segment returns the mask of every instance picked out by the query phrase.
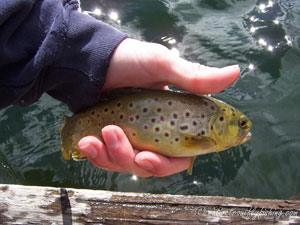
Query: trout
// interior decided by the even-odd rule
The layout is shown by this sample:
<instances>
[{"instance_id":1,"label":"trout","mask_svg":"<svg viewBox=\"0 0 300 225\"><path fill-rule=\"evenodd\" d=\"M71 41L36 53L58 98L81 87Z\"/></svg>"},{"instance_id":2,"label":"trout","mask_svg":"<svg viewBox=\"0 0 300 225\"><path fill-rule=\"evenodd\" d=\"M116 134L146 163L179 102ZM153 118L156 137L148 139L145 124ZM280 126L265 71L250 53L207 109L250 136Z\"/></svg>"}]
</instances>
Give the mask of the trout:
<instances>
[{"instance_id":1,"label":"trout","mask_svg":"<svg viewBox=\"0 0 300 225\"><path fill-rule=\"evenodd\" d=\"M251 121L242 113L233 107L223 102L212 97L176 91L155 90L145 89L130 88L126 89L117 89L113 91L104 92L99 103L71 117L63 116L64 127L60 128L62 156L66 160L70 160L71 156L75 160L81 160L86 159L85 155L79 151L77 144L81 138L90 135L95 135L101 138L101 131L104 126L111 125L116 125L123 129L133 147L138 150L144 150L156 152L169 157L194 157L187 173L192 174L193 164L196 156L213 152L219 152L244 143L252 137L250 130L252 125Z\"/></svg>"}]
</instances>

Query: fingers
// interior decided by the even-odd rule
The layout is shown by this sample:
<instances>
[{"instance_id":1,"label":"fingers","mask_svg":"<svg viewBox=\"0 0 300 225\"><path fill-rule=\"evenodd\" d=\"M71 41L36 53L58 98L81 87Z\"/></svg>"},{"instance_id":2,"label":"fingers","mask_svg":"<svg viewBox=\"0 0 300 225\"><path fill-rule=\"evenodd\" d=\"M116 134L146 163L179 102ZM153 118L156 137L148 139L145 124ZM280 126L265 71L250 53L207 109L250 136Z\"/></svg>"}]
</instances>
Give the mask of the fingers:
<instances>
[{"instance_id":1,"label":"fingers","mask_svg":"<svg viewBox=\"0 0 300 225\"><path fill-rule=\"evenodd\" d=\"M169 158L153 152L144 151L140 152L133 149L123 130L117 126L109 125L102 129L102 134L105 144L102 143L100 139L94 136L88 136L81 139L78 144L80 151L82 151L95 166L116 172L131 173L144 178L152 176L168 176L185 170L189 167L191 160L190 158Z\"/></svg>"},{"instance_id":2,"label":"fingers","mask_svg":"<svg viewBox=\"0 0 300 225\"><path fill-rule=\"evenodd\" d=\"M102 133L103 138L106 145L105 145L97 138L93 136L84 137L79 141L78 145L79 149L83 152L94 165L98 167L113 171L127 173L127 172L132 173L140 177L149 177L154 175L139 166L135 163L135 156L136 154L129 142L127 138L122 129L116 126L111 125L103 128Z\"/></svg>"},{"instance_id":3,"label":"fingers","mask_svg":"<svg viewBox=\"0 0 300 225\"><path fill-rule=\"evenodd\" d=\"M169 158L153 152L143 151L144 152L140 152L136 155L135 162L141 167L152 173L153 173L154 176L162 177L163 176L168 176L182 171L187 170L191 162L191 158Z\"/></svg>"},{"instance_id":4,"label":"fingers","mask_svg":"<svg viewBox=\"0 0 300 225\"><path fill-rule=\"evenodd\" d=\"M163 62L165 65L166 75L166 83L171 84L190 92L202 94L209 94L218 93L232 84L237 80L240 74L240 70L238 65L229 66L222 68L218 68L210 67L187 61L177 56L169 55Z\"/></svg>"}]
</instances>

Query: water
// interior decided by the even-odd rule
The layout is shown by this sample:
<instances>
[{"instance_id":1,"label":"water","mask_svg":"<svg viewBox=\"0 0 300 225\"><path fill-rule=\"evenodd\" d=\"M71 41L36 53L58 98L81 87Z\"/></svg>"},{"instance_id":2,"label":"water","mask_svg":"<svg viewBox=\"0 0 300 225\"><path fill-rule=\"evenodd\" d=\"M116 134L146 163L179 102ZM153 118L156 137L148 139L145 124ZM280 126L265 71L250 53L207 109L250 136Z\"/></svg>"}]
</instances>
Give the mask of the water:
<instances>
[{"instance_id":1,"label":"water","mask_svg":"<svg viewBox=\"0 0 300 225\"><path fill-rule=\"evenodd\" d=\"M88 13L128 33L135 38L161 43L187 59L213 66L224 66L232 64L239 64L242 70L241 77L236 83L225 91L216 96L233 105L249 116L253 123L253 138L250 142L227 151L198 157L192 176L182 173L163 178L140 179L132 175L109 172L96 168L87 161L83 162L63 161L60 150L60 142L57 127L62 125L61 118L63 114L70 114L65 106L45 95L35 104L26 108L11 107L0 112L0 183L83 188L158 193L210 195L217 195L243 197L288 199L299 194L300 186L300 128L300 75L300 33L300 0L273 1L247 0L140 0L125 1L82 0L81 5L83 12Z\"/></svg>"}]
</instances>

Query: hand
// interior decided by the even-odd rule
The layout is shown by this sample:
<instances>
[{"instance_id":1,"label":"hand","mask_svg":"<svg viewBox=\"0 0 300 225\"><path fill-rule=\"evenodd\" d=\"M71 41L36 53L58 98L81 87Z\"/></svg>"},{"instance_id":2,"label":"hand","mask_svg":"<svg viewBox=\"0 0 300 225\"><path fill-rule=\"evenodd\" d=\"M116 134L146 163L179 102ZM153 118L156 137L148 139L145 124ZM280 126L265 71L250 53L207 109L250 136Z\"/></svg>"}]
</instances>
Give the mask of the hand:
<instances>
[{"instance_id":1,"label":"hand","mask_svg":"<svg viewBox=\"0 0 300 225\"><path fill-rule=\"evenodd\" d=\"M131 39L125 39L116 49L110 63L104 90L125 87L140 87L162 89L166 89L168 85L173 85L190 92L202 94L215 93L220 92L231 84L238 78L240 71L238 66L230 66L219 69L205 66L187 61L175 55L169 50L163 46L158 44L143 42ZM167 176L187 169L191 161L191 158L172 158L163 156L159 154L147 151L138 151L133 149L122 129L116 126L111 125L103 128L102 133L105 145L96 137L90 136L82 138L78 144L79 148L89 159L95 166L109 170L119 172L129 172L141 177L160 176Z\"/></svg>"}]
</instances>

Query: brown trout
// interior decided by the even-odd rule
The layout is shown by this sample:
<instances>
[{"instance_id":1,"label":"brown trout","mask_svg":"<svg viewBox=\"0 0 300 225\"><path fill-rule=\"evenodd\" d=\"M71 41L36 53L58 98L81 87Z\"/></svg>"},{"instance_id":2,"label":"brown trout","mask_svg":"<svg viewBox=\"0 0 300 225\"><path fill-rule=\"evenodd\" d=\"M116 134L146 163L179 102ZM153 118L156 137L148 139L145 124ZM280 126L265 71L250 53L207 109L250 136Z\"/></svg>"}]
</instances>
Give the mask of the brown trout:
<instances>
[{"instance_id":1,"label":"brown trout","mask_svg":"<svg viewBox=\"0 0 300 225\"><path fill-rule=\"evenodd\" d=\"M60 128L62 149L63 158L70 161L71 155L74 160L79 160L86 159L86 156L79 151L77 144L82 137L90 135L95 135L101 138L101 130L104 126L112 124L121 127L124 131L133 147L138 150L146 150L156 152L169 157L193 157L191 165L188 171L191 174L194 161L196 156L208 153L222 151L234 146L244 143L251 138L250 130L252 125L251 121L241 112L229 105L221 101L211 97L173 91L138 89L121 89L103 93L102 100L96 105L82 112L69 117L64 116L64 127Z\"/></svg>"}]
</instances>

